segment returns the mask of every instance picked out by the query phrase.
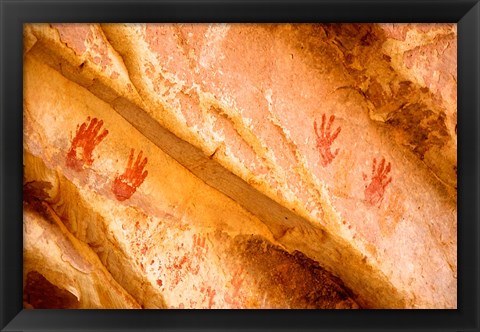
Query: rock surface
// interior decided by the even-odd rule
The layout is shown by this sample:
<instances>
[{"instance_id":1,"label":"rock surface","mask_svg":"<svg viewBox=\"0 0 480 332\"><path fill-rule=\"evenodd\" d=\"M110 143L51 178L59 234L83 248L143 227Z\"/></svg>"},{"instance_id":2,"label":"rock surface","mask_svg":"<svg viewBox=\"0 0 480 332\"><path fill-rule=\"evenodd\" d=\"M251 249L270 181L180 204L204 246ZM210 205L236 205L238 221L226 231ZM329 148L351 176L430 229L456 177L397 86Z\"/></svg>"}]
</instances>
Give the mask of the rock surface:
<instances>
[{"instance_id":1,"label":"rock surface","mask_svg":"<svg viewBox=\"0 0 480 332\"><path fill-rule=\"evenodd\" d=\"M110 106L48 66L27 55L25 59L25 154L25 192L63 222L77 242L83 244L79 251L87 250L122 288L123 293L131 295L138 307L151 308L359 308L352 292L345 288L342 282L300 253L288 251L275 240L266 226L232 200L204 183L156 147L117 114ZM51 273L42 270L39 265L49 269L52 252L35 237L26 236L26 244L38 245L37 255L28 250L24 258L35 266L26 270L27 286L30 271L35 271L56 287L71 292L69 282ZM79 308L116 308L115 303L98 295L95 301L89 289L109 287L103 280L89 280L95 287L79 278L75 278L82 287L73 293L79 297L91 299L95 303L83 302L76 304ZM81 259L73 254L69 262L72 267L61 273L67 277L87 272ZM29 233L30 217L27 209L24 222ZM62 248L68 255L72 250L62 245L59 254L63 259ZM53 247L60 239L47 240Z\"/></svg>"},{"instance_id":2,"label":"rock surface","mask_svg":"<svg viewBox=\"0 0 480 332\"><path fill-rule=\"evenodd\" d=\"M405 24L261 25L152 24L62 25L34 24L25 27L25 132L26 168L40 164L27 173L37 182L47 175L58 186L56 195L48 195L53 209L66 220L73 235L93 248L117 282L143 307L357 307L402 308L456 308L456 148L456 25ZM295 286L279 283L287 274ZM228 253L227 265L217 259ZM119 268L127 270L122 278Z\"/></svg>"}]
</instances>

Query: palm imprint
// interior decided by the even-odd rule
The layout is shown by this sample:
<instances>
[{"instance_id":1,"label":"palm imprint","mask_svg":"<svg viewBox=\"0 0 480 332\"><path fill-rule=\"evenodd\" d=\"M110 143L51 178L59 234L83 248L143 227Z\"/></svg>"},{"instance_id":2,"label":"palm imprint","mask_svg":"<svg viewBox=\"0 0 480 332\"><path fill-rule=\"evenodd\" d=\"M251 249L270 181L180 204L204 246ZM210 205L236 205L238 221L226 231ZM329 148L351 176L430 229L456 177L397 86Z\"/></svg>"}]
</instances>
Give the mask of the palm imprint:
<instances>
[{"instance_id":1,"label":"palm imprint","mask_svg":"<svg viewBox=\"0 0 480 332\"><path fill-rule=\"evenodd\" d=\"M373 206L378 204L382 202L387 185L391 183L392 179L391 177L387 178L388 174L391 170L391 166L390 161L385 168L385 158L382 158L379 164L377 170L377 162L375 158L373 159L372 172L371 179L369 185L366 187L364 192L367 203ZM367 177L364 173L364 181Z\"/></svg>"},{"instance_id":2,"label":"palm imprint","mask_svg":"<svg viewBox=\"0 0 480 332\"><path fill-rule=\"evenodd\" d=\"M115 177L112 188L112 191L117 199L117 200L122 201L130 198L136 190L144 181L148 174L147 170L143 171L143 170L147 163L147 159L146 157L142 160L142 152L141 150L134 164L133 162L134 156L134 149L132 149L128 160L127 168L123 174Z\"/></svg>"},{"instance_id":3,"label":"palm imprint","mask_svg":"<svg viewBox=\"0 0 480 332\"><path fill-rule=\"evenodd\" d=\"M103 124L103 121L96 118L91 119L88 116L86 121L80 125L77 125L76 135L72 141L71 146L66 157L66 166L78 172L82 170L86 166L91 166L93 162L93 158L92 154L94 149L108 134L108 130L104 129L99 135L99 133Z\"/></svg>"},{"instance_id":4,"label":"palm imprint","mask_svg":"<svg viewBox=\"0 0 480 332\"><path fill-rule=\"evenodd\" d=\"M321 126L319 131L318 129L316 121L314 121L314 127L315 133L317 137L316 141L316 145L320 153L320 159L322 166L326 166L331 163L338 153L339 149L337 148L333 154L331 150L331 146L341 131L341 127L338 127L332 135L331 128L335 118L332 114L329 119L327 126L326 123L326 117L323 113L322 118Z\"/></svg>"}]
</instances>

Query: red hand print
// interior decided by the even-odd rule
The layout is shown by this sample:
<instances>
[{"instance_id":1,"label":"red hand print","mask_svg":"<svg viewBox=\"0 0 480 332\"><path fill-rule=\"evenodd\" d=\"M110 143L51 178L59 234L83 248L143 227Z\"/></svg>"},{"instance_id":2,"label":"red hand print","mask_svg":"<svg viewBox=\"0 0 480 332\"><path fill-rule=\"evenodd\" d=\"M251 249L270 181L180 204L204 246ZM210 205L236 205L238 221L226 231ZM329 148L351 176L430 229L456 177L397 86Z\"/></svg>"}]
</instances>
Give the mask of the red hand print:
<instances>
[{"instance_id":1,"label":"red hand print","mask_svg":"<svg viewBox=\"0 0 480 332\"><path fill-rule=\"evenodd\" d=\"M103 124L102 120L98 121L98 118L93 118L90 122L90 117L87 117L87 121L77 126L76 134L72 142L66 157L66 166L78 172L83 169L84 165L91 166L93 162L92 153L94 149L108 134L108 130L104 129L100 135L99 133Z\"/></svg>"},{"instance_id":2,"label":"red hand print","mask_svg":"<svg viewBox=\"0 0 480 332\"><path fill-rule=\"evenodd\" d=\"M187 270L193 274L196 275L198 274L200 269L200 265L205 259L205 255L208 251L208 246L206 243L206 239L205 237L197 236L195 233L193 236L193 241L192 252L191 254L196 264L195 265L193 261L187 266Z\"/></svg>"},{"instance_id":3,"label":"red hand print","mask_svg":"<svg viewBox=\"0 0 480 332\"><path fill-rule=\"evenodd\" d=\"M209 309L213 308L212 307L215 303L214 298L216 294L216 291L209 286L207 287L205 286L205 282L203 282L201 287L200 290L204 296L202 302L205 303L208 298L208 304L207 308Z\"/></svg>"},{"instance_id":4,"label":"red hand print","mask_svg":"<svg viewBox=\"0 0 480 332\"><path fill-rule=\"evenodd\" d=\"M341 130L341 127L338 127L335 132L331 135L331 128L335 118L332 114L325 129L326 117L324 113L322 116L322 122L320 128L320 133L318 130L316 121L314 121L314 128L316 136L317 136L316 145L319 150L321 159L321 163L324 167L331 163L338 153L340 149L337 149L333 154L331 151L331 146L332 144L339 134Z\"/></svg>"},{"instance_id":5,"label":"red hand print","mask_svg":"<svg viewBox=\"0 0 480 332\"><path fill-rule=\"evenodd\" d=\"M132 149L128 160L127 168L123 174L119 176L117 175L113 183L112 190L115 196L119 201L123 201L130 198L136 190L144 181L148 174L147 170L143 171L143 170L147 163L147 158L145 157L142 162L142 150L139 154L134 164L133 165L134 153L134 149Z\"/></svg>"},{"instance_id":6,"label":"red hand print","mask_svg":"<svg viewBox=\"0 0 480 332\"><path fill-rule=\"evenodd\" d=\"M233 291L229 291L225 296L224 299L226 303L230 304L232 308L237 308L237 309L241 307L244 300L244 298L240 293L245 277L243 268L239 267L235 272L230 282L233 287Z\"/></svg>"},{"instance_id":7,"label":"red hand print","mask_svg":"<svg viewBox=\"0 0 480 332\"><path fill-rule=\"evenodd\" d=\"M167 269L171 272L173 276L172 281L170 284L170 290L176 287L183 279L187 275L198 275L200 271L200 267L205 260L205 256L208 251L208 246L206 242L206 238L196 234L193 234L193 241L191 249L186 251L183 255L175 256L171 260L167 265Z\"/></svg>"},{"instance_id":8,"label":"red hand print","mask_svg":"<svg viewBox=\"0 0 480 332\"><path fill-rule=\"evenodd\" d=\"M387 185L392 181L391 177L387 179L388 174L391 170L391 166L390 161L385 168L385 160L383 157L377 169L376 160L374 157L373 161L372 172L372 177L370 183L366 188L364 193L365 195L365 199L371 206L378 204L382 201ZM363 173L364 181L368 177Z\"/></svg>"},{"instance_id":9,"label":"red hand print","mask_svg":"<svg viewBox=\"0 0 480 332\"><path fill-rule=\"evenodd\" d=\"M201 257L203 257L203 254L207 252L208 252L208 246L206 243L206 238L195 234L193 236L193 244L192 248L194 255L195 255L200 258Z\"/></svg>"}]
</instances>

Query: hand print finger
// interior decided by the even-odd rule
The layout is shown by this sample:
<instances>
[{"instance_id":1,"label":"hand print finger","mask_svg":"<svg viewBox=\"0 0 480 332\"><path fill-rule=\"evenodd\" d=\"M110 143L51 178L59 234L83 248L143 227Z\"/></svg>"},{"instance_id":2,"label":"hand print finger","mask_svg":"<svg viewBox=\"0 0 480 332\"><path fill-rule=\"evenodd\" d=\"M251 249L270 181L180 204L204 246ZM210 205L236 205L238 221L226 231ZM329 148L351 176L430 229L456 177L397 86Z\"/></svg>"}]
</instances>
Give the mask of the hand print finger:
<instances>
[{"instance_id":1,"label":"hand print finger","mask_svg":"<svg viewBox=\"0 0 480 332\"><path fill-rule=\"evenodd\" d=\"M132 148L130 152L129 158L127 162L127 169L131 169L132 167L133 160L134 156L134 151L136 151Z\"/></svg>"},{"instance_id":2,"label":"hand print finger","mask_svg":"<svg viewBox=\"0 0 480 332\"><path fill-rule=\"evenodd\" d=\"M99 135L98 135L103 125L103 120L100 120L95 127L93 131L92 135L95 139L96 144L100 143L103 139L108 133L108 130L104 129L102 133Z\"/></svg>"},{"instance_id":3,"label":"hand print finger","mask_svg":"<svg viewBox=\"0 0 480 332\"><path fill-rule=\"evenodd\" d=\"M145 171L137 177L133 176L132 182L132 185L137 187L142 184L146 177L147 177L148 173L148 171ZM131 180L132 176L129 177ZM136 171L132 171L130 172L134 172Z\"/></svg>"},{"instance_id":4,"label":"hand print finger","mask_svg":"<svg viewBox=\"0 0 480 332\"><path fill-rule=\"evenodd\" d=\"M372 179L375 175L376 167L376 158L373 159L372 172Z\"/></svg>"},{"instance_id":5,"label":"hand print finger","mask_svg":"<svg viewBox=\"0 0 480 332\"><path fill-rule=\"evenodd\" d=\"M83 135L87 130L87 122L89 125L91 117L88 116L85 122L83 122L79 127L77 124L77 134L79 133Z\"/></svg>"},{"instance_id":6,"label":"hand print finger","mask_svg":"<svg viewBox=\"0 0 480 332\"><path fill-rule=\"evenodd\" d=\"M133 168L138 169L142 158L143 151L141 150L138 155L134 165Z\"/></svg>"},{"instance_id":7,"label":"hand print finger","mask_svg":"<svg viewBox=\"0 0 480 332\"><path fill-rule=\"evenodd\" d=\"M108 134L108 130L104 129L104 130L100 135L95 138L95 144L98 145Z\"/></svg>"},{"instance_id":8,"label":"hand print finger","mask_svg":"<svg viewBox=\"0 0 480 332\"><path fill-rule=\"evenodd\" d=\"M314 120L314 130L317 137L318 139L320 135L319 135L318 131L317 124L316 120Z\"/></svg>"},{"instance_id":9,"label":"hand print finger","mask_svg":"<svg viewBox=\"0 0 480 332\"><path fill-rule=\"evenodd\" d=\"M338 155L339 151L339 148L337 148L334 153L332 157L334 158Z\"/></svg>"},{"instance_id":10,"label":"hand print finger","mask_svg":"<svg viewBox=\"0 0 480 332\"><path fill-rule=\"evenodd\" d=\"M205 238L199 235L200 236L196 236L194 240L195 245L197 248L201 248L205 249Z\"/></svg>"},{"instance_id":11,"label":"hand print finger","mask_svg":"<svg viewBox=\"0 0 480 332\"><path fill-rule=\"evenodd\" d=\"M103 124L103 120L101 120L97 122L96 123L91 132L92 137L96 137L98 134Z\"/></svg>"},{"instance_id":12,"label":"hand print finger","mask_svg":"<svg viewBox=\"0 0 480 332\"><path fill-rule=\"evenodd\" d=\"M383 175L385 176L390 172L391 168L391 164L390 161L387 165L387 166L384 171Z\"/></svg>"},{"instance_id":13,"label":"hand print finger","mask_svg":"<svg viewBox=\"0 0 480 332\"><path fill-rule=\"evenodd\" d=\"M143 170L147 163L148 159L146 158L145 157L140 165L138 165L138 163L139 159L137 157L137 161L133 167L133 172L140 172ZM136 178L136 184L141 184L147 176L148 175L148 171L146 169L141 175L141 176ZM141 156L142 152L142 150L140 153Z\"/></svg>"},{"instance_id":14,"label":"hand print finger","mask_svg":"<svg viewBox=\"0 0 480 332\"><path fill-rule=\"evenodd\" d=\"M133 174L132 172L132 168L134 155L134 149L131 149L129 157L127 161L127 166L125 171L122 175L121 177L126 180L131 179Z\"/></svg>"},{"instance_id":15,"label":"hand print finger","mask_svg":"<svg viewBox=\"0 0 480 332\"><path fill-rule=\"evenodd\" d=\"M78 135L80 133L80 129L81 125L79 124L77 124L76 129L75 135ZM83 127L83 124L82 125Z\"/></svg>"},{"instance_id":16,"label":"hand print finger","mask_svg":"<svg viewBox=\"0 0 480 332\"><path fill-rule=\"evenodd\" d=\"M328 164L328 160L330 160L330 156L327 153L327 151L320 150L320 152L321 162L323 166L327 166Z\"/></svg>"},{"instance_id":17,"label":"hand print finger","mask_svg":"<svg viewBox=\"0 0 480 332\"><path fill-rule=\"evenodd\" d=\"M341 127L338 127L334 134L330 137L330 142L333 142L337 137L341 131Z\"/></svg>"},{"instance_id":18,"label":"hand print finger","mask_svg":"<svg viewBox=\"0 0 480 332\"><path fill-rule=\"evenodd\" d=\"M322 116L322 121L320 130L322 138L324 137L325 133L325 128L326 116L324 113Z\"/></svg>"},{"instance_id":19,"label":"hand print finger","mask_svg":"<svg viewBox=\"0 0 480 332\"><path fill-rule=\"evenodd\" d=\"M380 161L379 167L377 173L378 175L382 175L383 173L384 168L385 164L385 158L382 158L381 163Z\"/></svg>"},{"instance_id":20,"label":"hand print finger","mask_svg":"<svg viewBox=\"0 0 480 332\"><path fill-rule=\"evenodd\" d=\"M77 136L81 136L85 135L86 131L87 133L86 127L87 129L86 123L82 123L79 128L78 124L77 127L76 137ZM89 120L89 118L87 118L87 123Z\"/></svg>"},{"instance_id":21,"label":"hand print finger","mask_svg":"<svg viewBox=\"0 0 480 332\"><path fill-rule=\"evenodd\" d=\"M392 177L391 177L383 184L383 188L384 188L389 184L392 182Z\"/></svg>"},{"instance_id":22,"label":"hand print finger","mask_svg":"<svg viewBox=\"0 0 480 332\"><path fill-rule=\"evenodd\" d=\"M94 133L97 122L98 121L97 118L93 118L91 122L89 124L87 129L85 130L92 135L91 137L93 137L92 132L93 133Z\"/></svg>"},{"instance_id":23,"label":"hand print finger","mask_svg":"<svg viewBox=\"0 0 480 332\"><path fill-rule=\"evenodd\" d=\"M108 132L105 128L101 133L100 130L101 130L103 125L103 121L100 121L97 125L94 135L95 136L95 140L99 142L104 138ZM105 133L106 131L107 133Z\"/></svg>"},{"instance_id":24,"label":"hand print finger","mask_svg":"<svg viewBox=\"0 0 480 332\"><path fill-rule=\"evenodd\" d=\"M145 157L142 162L139 166L140 169L143 169L146 165L148 161L149 160Z\"/></svg>"},{"instance_id":25,"label":"hand print finger","mask_svg":"<svg viewBox=\"0 0 480 332\"><path fill-rule=\"evenodd\" d=\"M329 119L329 121L326 129L327 135L329 135L331 128L332 125L334 121L335 117L334 115L331 115Z\"/></svg>"}]
</instances>

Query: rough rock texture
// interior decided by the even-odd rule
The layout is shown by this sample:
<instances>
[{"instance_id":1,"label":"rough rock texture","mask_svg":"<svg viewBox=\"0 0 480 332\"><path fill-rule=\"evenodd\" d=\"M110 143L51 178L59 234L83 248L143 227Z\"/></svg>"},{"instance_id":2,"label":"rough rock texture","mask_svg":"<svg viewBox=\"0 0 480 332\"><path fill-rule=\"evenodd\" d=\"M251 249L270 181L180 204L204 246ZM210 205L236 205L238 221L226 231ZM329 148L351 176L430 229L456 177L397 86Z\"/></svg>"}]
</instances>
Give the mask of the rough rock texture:
<instances>
[{"instance_id":1,"label":"rough rock texture","mask_svg":"<svg viewBox=\"0 0 480 332\"><path fill-rule=\"evenodd\" d=\"M48 66L27 55L24 62L25 78L24 112L25 130L25 192L40 208L45 209L71 232L70 236L83 245L78 251L86 250L97 259L99 265L108 270L107 276L123 287L122 291L132 297L136 307L157 308L358 308L354 294L343 286L342 282L307 258L300 260L298 253L290 253L274 239L265 225L229 198L208 186L169 157L121 118L110 106ZM35 237L26 236L26 244L37 245L37 254L28 251L24 257L35 266L26 270L26 294L29 290L29 271L37 271L55 287L72 292L69 282L41 269L38 264L49 270L51 257L45 244L36 240L39 235ZM79 278L75 278L80 285L73 294L94 302L80 302L75 306L86 308L117 308L116 304L98 294L96 300L88 291L109 286L102 280L89 280L95 287ZM62 271L62 275L69 276L90 271L72 252L71 270ZM31 220L26 209L24 222L28 236ZM48 245L54 246L61 241L54 238ZM62 245L67 254L73 250Z\"/></svg>"},{"instance_id":2,"label":"rough rock texture","mask_svg":"<svg viewBox=\"0 0 480 332\"><path fill-rule=\"evenodd\" d=\"M110 268L113 277L144 307L162 307L163 300L150 305L150 291L161 295L169 307L342 307L351 296L335 287L307 292L307 288L329 285L311 259L341 279L357 296L356 301L366 307L397 308L456 308L456 25L379 24L351 25L222 25L186 24L35 25L25 27L25 109L26 153L64 177L62 188L62 204L54 208L70 222L73 234L93 247L106 266L130 266L127 282L121 283L119 273ZM194 256L208 245L216 254L233 252L243 271L268 276L247 282L234 267L218 272L218 263L210 259L206 270L181 258L183 250ZM146 267L157 251L172 253L169 270L188 271L179 277L198 292L186 303L179 288L167 289L177 281L175 273L154 274ZM254 267L244 253L262 249L275 265L287 259L291 266L268 271L289 271L294 266L304 284L275 286L282 276L261 269L270 261L263 256ZM237 296L238 279L251 290L270 288L266 293ZM144 220L156 219L146 231L132 222L140 214ZM226 197L206 186L191 172L256 215L250 215ZM161 226L167 210L178 227ZM95 216L87 222L76 222L83 210ZM120 218L133 214L124 230L119 231ZM72 196L80 200L86 209L72 207ZM137 263L123 257L119 252L133 254ZM191 173L164 156L161 150L175 159ZM175 241L153 241L169 234ZM132 243L143 236L156 244L139 242ZM211 284L201 284L206 276L217 280ZM31 171L36 181L44 181L37 171ZM126 142L126 146L110 143L116 140ZM195 221L182 224L187 215ZM242 301L233 301L229 290ZM87 237L89 228L97 240Z\"/></svg>"},{"instance_id":3,"label":"rough rock texture","mask_svg":"<svg viewBox=\"0 0 480 332\"><path fill-rule=\"evenodd\" d=\"M36 308L99 308L129 309L140 308L139 304L114 280L100 261L97 255L84 243L75 238L65 227L51 209L38 201L35 211L30 204L24 208L24 270L25 284L24 301L27 306L32 306ZM62 288L54 286L60 284Z\"/></svg>"}]
</instances>

